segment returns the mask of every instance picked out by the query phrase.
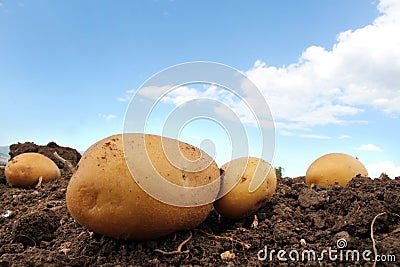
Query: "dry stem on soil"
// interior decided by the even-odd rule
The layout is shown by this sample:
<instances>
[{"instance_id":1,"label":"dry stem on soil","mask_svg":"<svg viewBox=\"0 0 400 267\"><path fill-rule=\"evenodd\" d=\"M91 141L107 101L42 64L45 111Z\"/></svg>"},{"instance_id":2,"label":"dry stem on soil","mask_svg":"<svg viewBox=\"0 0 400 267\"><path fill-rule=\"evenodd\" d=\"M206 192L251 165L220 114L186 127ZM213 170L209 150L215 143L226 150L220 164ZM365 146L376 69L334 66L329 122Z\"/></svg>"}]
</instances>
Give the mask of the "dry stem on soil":
<instances>
[{"instance_id":1,"label":"dry stem on soil","mask_svg":"<svg viewBox=\"0 0 400 267\"><path fill-rule=\"evenodd\" d=\"M247 249L251 248L251 245L242 241L238 239L235 239L231 237L225 236L219 236L205 232L206 231L198 230L201 232L205 234L210 237L212 237L216 239L223 239L231 241L231 242L240 244L243 248L247 250Z\"/></svg>"},{"instance_id":2,"label":"dry stem on soil","mask_svg":"<svg viewBox=\"0 0 400 267\"><path fill-rule=\"evenodd\" d=\"M370 230L371 228L371 238L373 247L374 255L374 260L373 267L375 267L377 262L377 257L378 255L376 247L376 242L374 238L374 224L377 218L385 214L386 214L386 212L382 212L382 213L377 214L373 219L371 223ZM392 214L399 217L400 217L400 215L396 214ZM394 232L399 229L396 229L396 230L392 232Z\"/></svg>"},{"instance_id":3,"label":"dry stem on soil","mask_svg":"<svg viewBox=\"0 0 400 267\"><path fill-rule=\"evenodd\" d=\"M54 152L53 155L65 164L72 173L74 173L76 171L76 167L75 167L67 160L63 158L56 152Z\"/></svg>"},{"instance_id":4,"label":"dry stem on soil","mask_svg":"<svg viewBox=\"0 0 400 267\"><path fill-rule=\"evenodd\" d=\"M165 255L172 255L184 253L188 253L189 251L190 250L182 251L182 247L188 242L191 240L192 236L192 232L191 231L189 237L185 240L178 246L177 250L173 251L169 251L169 252L159 249L154 249L155 252L157 252L161 253Z\"/></svg>"}]
</instances>

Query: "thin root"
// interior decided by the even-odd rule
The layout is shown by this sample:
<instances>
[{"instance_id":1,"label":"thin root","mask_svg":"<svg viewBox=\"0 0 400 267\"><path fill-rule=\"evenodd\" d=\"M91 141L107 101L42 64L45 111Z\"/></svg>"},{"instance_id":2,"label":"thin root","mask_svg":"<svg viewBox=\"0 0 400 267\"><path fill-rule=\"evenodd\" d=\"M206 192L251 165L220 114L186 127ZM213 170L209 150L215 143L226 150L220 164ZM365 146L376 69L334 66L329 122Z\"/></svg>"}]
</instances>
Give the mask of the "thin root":
<instances>
[{"instance_id":1,"label":"thin root","mask_svg":"<svg viewBox=\"0 0 400 267\"><path fill-rule=\"evenodd\" d=\"M400 232L400 228L398 228L394 230L390 233L393 234Z\"/></svg>"},{"instance_id":2,"label":"thin root","mask_svg":"<svg viewBox=\"0 0 400 267\"><path fill-rule=\"evenodd\" d=\"M254 215L253 221L251 225L252 230L253 229L257 228L259 223L258 224L258 220L257 215Z\"/></svg>"},{"instance_id":3,"label":"thin root","mask_svg":"<svg viewBox=\"0 0 400 267\"><path fill-rule=\"evenodd\" d=\"M75 167L67 160L63 158L56 152L54 152L53 155L58 159L64 163L64 165L66 165L71 172L74 173L76 171L76 167Z\"/></svg>"},{"instance_id":4,"label":"thin root","mask_svg":"<svg viewBox=\"0 0 400 267\"><path fill-rule=\"evenodd\" d=\"M376 265L377 254L376 243L374 237L374 224L376 220L378 217L383 215L387 213L386 212L382 212L382 213L377 214L373 219L371 223L370 230L371 228L371 237L372 243L374 254L375 262L374 260L373 267L377 266Z\"/></svg>"},{"instance_id":5,"label":"thin root","mask_svg":"<svg viewBox=\"0 0 400 267\"><path fill-rule=\"evenodd\" d=\"M238 239L235 239L231 237L225 236L220 236L208 233L202 230L198 230L201 232L205 234L210 237L212 237L218 240L223 239L228 240L232 242L240 244L246 250L251 248L251 245L242 241Z\"/></svg>"},{"instance_id":6,"label":"thin root","mask_svg":"<svg viewBox=\"0 0 400 267\"><path fill-rule=\"evenodd\" d=\"M182 247L192 239L192 233L191 231L189 237L185 240L178 246L177 250L173 251L166 251L159 249L154 249L155 252L157 252L161 253L165 255L172 255L184 253L188 253L190 251L188 250L182 251Z\"/></svg>"},{"instance_id":7,"label":"thin root","mask_svg":"<svg viewBox=\"0 0 400 267\"><path fill-rule=\"evenodd\" d=\"M36 186L34 187L37 189L41 187L43 181L43 177L41 175L38 180L38 182Z\"/></svg>"},{"instance_id":8,"label":"thin root","mask_svg":"<svg viewBox=\"0 0 400 267\"><path fill-rule=\"evenodd\" d=\"M377 258L378 253L376 247L376 242L374 238L374 224L377 218L385 214L386 214L386 212L382 212L382 213L377 214L373 219L371 223L370 229L371 231L371 237L373 248L374 256L375 262L374 260L373 267L375 267L376 266ZM400 215L396 214L391 214L399 217L400 217Z\"/></svg>"}]
</instances>

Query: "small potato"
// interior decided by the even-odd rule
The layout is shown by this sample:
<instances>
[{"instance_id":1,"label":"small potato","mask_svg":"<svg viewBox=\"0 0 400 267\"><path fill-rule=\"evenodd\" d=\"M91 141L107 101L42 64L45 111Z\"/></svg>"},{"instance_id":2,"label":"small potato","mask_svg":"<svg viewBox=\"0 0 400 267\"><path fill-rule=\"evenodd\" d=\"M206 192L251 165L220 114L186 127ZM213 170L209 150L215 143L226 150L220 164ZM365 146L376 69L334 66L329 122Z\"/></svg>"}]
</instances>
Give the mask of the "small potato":
<instances>
[{"instance_id":1,"label":"small potato","mask_svg":"<svg viewBox=\"0 0 400 267\"><path fill-rule=\"evenodd\" d=\"M357 159L349 155L341 153L331 153L320 157L311 164L307 170L306 175L306 183L309 187L313 188L316 186L327 186L336 182L342 186L346 186L350 180L358 175L360 175L364 177L368 177L368 173L364 165Z\"/></svg>"},{"instance_id":2,"label":"small potato","mask_svg":"<svg viewBox=\"0 0 400 267\"><path fill-rule=\"evenodd\" d=\"M256 211L270 200L277 186L277 180L274 168L268 163L261 159L253 157L246 157L233 160L223 165L221 168L224 171L221 191L225 192L232 188L228 193L214 203L214 208L222 215L228 218L236 219L245 217ZM259 186L253 190L254 184Z\"/></svg>"},{"instance_id":3,"label":"small potato","mask_svg":"<svg viewBox=\"0 0 400 267\"><path fill-rule=\"evenodd\" d=\"M23 187L27 187L36 185L39 181L40 177L42 177L42 183L47 182L53 179L59 178L61 176L60 171L57 165L49 158L41 154L37 153L24 153L16 156L7 163L4 173L5 173L6 179L11 185L16 186Z\"/></svg>"},{"instance_id":4,"label":"small potato","mask_svg":"<svg viewBox=\"0 0 400 267\"><path fill-rule=\"evenodd\" d=\"M68 186L66 194L67 207L72 216L82 225L95 232L116 238L142 240L155 239L176 231L194 228L204 221L212 209L212 204L218 194L220 170L213 159L196 147L173 139L147 134L133 134L127 134L110 136L92 145L84 154L78 164L77 170L73 175ZM191 188L209 184L215 180L210 190L205 190L200 194L193 195L190 191L176 191L172 193L162 186L161 190L164 196L188 202L192 199L200 198L211 199L207 204L195 206L177 206L156 199L143 190L139 183L149 182L159 194L160 177L173 184ZM133 175L127 166L135 161L141 163L134 166ZM186 158L185 168L181 169L179 159ZM187 171L186 167L194 162L196 170Z\"/></svg>"}]
</instances>

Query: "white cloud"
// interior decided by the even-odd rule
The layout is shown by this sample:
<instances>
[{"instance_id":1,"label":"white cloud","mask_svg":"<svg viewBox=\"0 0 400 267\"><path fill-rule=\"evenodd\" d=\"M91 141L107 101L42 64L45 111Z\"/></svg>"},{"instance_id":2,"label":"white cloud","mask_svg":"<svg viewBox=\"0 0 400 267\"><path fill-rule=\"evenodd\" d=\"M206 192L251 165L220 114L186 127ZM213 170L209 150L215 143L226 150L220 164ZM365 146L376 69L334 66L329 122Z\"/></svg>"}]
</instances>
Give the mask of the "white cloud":
<instances>
[{"instance_id":1,"label":"white cloud","mask_svg":"<svg viewBox=\"0 0 400 267\"><path fill-rule=\"evenodd\" d=\"M130 98L127 96L123 97L117 97L117 101L122 102L128 102Z\"/></svg>"},{"instance_id":2,"label":"white cloud","mask_svg":"<svg viewBox=\"0 0 400 267\"><path fill-rule=\"evenodd\" d=\"M364 144L359 147L355 149L358 149L356 150L368 151L379 152L383 152L383 149L375 145L371 144Z\"/></svg>"},{"instance_id":3,"label":"white cloud","mask_svg":"<svg viewBox=\"0 0 400 267\"><path fill-rule=\"evenodd\" d=\"M172 103L178 106L192 100L203 98L206 99L211 99L219 101L223 100L228 103L228 102L232 102L232 97L229 92L225 90L212 85L207 87L205 84L204 89L206 90L201 90L194 88L186 86L182 86L175 88L166 95L161 101L167 103Z\"/></svg>"},{"instance_id":4,"label":"white cloud","mask_svg":"<svg viewBox=\"0 0 400 267\"><path fill-rule=\"evenodd\" d=\"M276 126L284 135L294 131L300 132L292 135L305 138L331 138L326 136L304 134L304 130L310 132L313 126L333 124L340 125L366 122L350 119L355 115L359 114L370 108L376 109L395 117L400 115L400 36L400 5L400 1L388 0L381 0L378 6L380 14L371 24L358 29L348 30L338 34L336 43L330 48L326 48L319 46L311 46L305 49L297 63L281 67L269 66L261 60L257 60L252 68L244 72L258 87L265 98L274 117ZM255 124L254 116L244 103L239 101L225 90L218 89L214 86L210 86L204 90L199 90L185 85L168 92L159 102L174 104L178 106L193 99L206 98L222 101L238 114L243 123ZM161 93L173 88L169 85L147 88L137 93L154 100ZM135 90L126 91L126 96L116 99L120 101L128 101ZM262 108L260 99L252 99L251 107ZM216 109L216 113L224 110ZM241 89L245 90L245 84Z\"/></svg>"},{"instance_id":5,"label":"white cloud","mask_svg":"<svg viewBox=\"0 0 400 267\"><path fill-rule=\"evenodd\" d=\"M144 97L154 100L158 100L163 94L165 92L166 92L174 87L168 85L164 85L166 86L151 86L140 88L142 89L138 91L138 94ZM170 99L171 101L170 97L166 97L164 95L160 100L160 101L165 102L171 102ZM183 91L182 93L188 93ZM183 94L182 97L185 97Z\"/></svg>"},{"instance_id":6,"label":"white cloud","mask_svg":"<svg viewBox=\"0 0 400 267\"><path fill-rule=\"evenodd\" d=\"M132 96L135 92L135 89L129 89L131 90L126 90L126 91L125 95L121 97L117 97L117 101L122 102L126 102L130 101L130 100Z\"/></svg>"},{"instance_id":7,"label":"white cloud","mask_svg":"<svg viewBox=\"0 0 400 267\"><path fill-rule=\"evenodd\" d=\"M342 139L351 139L352 137L353 136L346 135L342 135L337 138Z\"/></svg>"},{"instance_id":8,"label":"white cloud","mask_svg":"<svg viewBox=\"0 0 400 267\"><path fill-rule=\"evenodd\" d=\"M217 114L225 118L231 119L232 112L228 112L227 107L238 116L242 123L253 124L253 125L257 124L256 118L252 111L245 102L228 90L222 88L214 85L209 85L205 84L202 88L198 88L186 86L182 86L174 88L168 85L162 86L152 86L144 88L137 93L152 100L157 100L163 103L167 103L179 106L193 100L212 100L217 101L211 104L214 109L215 114Z\"/></svg>"},{"instance_id":9,"label":"white cloud","mask_svg":"<svg viewBox=\"0 0 400 267\"><path fill-rule=\"evenodd\" d=\"M276 120L287 127L294 127L306 129L312 126L330 124L341 124L349 122L349 117L363 112L365 107L371 107L382 111L393 116L400 116L400 34L396 34L400 31L400 1L388 0L382 0L378 6L380 14L371 24L359 29L345 31L338 35L336 44L330 49L317 46L308 47L303 53L297 63L281 67L267 66L267 64L259 60L255 62L254 67L245 73L258 87L265 97Z\"/></svg>"},{"instance_id":10,"label":"white cloud","mask_svg":"<svg viewBox=\"0 0 400 267\"><path fill-rule=\"evenodd\" d=\"M112 114L107 114L99 113L98 116L103 119L107 121L111 120L116 118L116 115Z\"/></svg>"},{"instance_id":11,"label":"white cloud","mask_svg":"<svg viewBox=\"0 0 400 267\"><path fill-rule=\"evenodd\" d=\"M370 177L375 178L379 177L381 173L386 173L389 177L394 178L400 176L400 166L396 165L394 162L390 161L384 161L376 163L366 166L366 167Z\"/></svg>"},{"instance_id":12,"label":"white cloud","mask_svg":"<svg viewBox=\"0 0 400 267\"><path fill-rule=\"evenodd\" d=\"M285 136L296 136L301 138L318 139L331 139L331 137L325 135L311 134L300 134L296 132L286 130L282 129L280 130L279 131L280 135Z\"/></svg>"},{"instance_id":13,"label":"white cloud","mask_svg":"<svg viewBox=\"0 0 400 267\"><path fill-rule=\"evenodd\" d=\"M319 139L331 139L331 137L325 135L309 134L299 134L299 137L304 138Z\"/></svg>"},{"instance_id":14,"label":"white cloud","mask_svg":"<svg viewBox=\"0 0 400 267\"><path fill-rule=\"evenodd\" d=\"M282 129L280 130L279 131L280 135L285 136L295 136L296 134L294 132Z\"/></svg>"}]
</instances>

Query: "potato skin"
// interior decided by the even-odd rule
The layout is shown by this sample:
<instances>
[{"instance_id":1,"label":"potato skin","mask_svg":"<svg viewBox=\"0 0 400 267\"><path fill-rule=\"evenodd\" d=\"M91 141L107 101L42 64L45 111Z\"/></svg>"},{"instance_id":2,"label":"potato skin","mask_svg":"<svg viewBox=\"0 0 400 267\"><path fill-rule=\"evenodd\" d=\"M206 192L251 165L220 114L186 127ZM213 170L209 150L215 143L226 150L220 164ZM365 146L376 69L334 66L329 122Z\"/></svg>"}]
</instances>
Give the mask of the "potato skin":
<instances>
[{"instance_id":1,"label":"potato skin","mask_svg":"<svg viewBox=\"0 0 400 267\"><path fill-rule=\"evenodd\" d=\"M317 159L311 164L307 170L306 175L306 183L309 187L322 186L327 186L336 182L342 186L346 186L350 180L358 175L360 175L364 177L368 177L368 173L364 165L357 159L349 155L342 153L332 153L321 156Z\"/></svg>"},{"instance_id":2,"label":"potato skin","mask_svg":"<svg viewBox=\"0 0 400 267\"><path fill-rule=\"evenodd\" d=\"M23 153L12 158L7 164L4 172L8 183L14 186L21 187L28 187L36 185L38 182L40 177L42 177L42 182L47 182L53 179L59 178L61 176L60 171L57 165L49 158L39 153L28 152L30 153Z\"/></svg>"},{"instance_id":3,"label":"potato skin","mask_svg":"<svg viewBox=\"0 0 400 267\"><path fill-rule=\"evenodd\" d=\"M142 240L155 239L176 231L194 228L202 222L208 215L212 208L212 204L195 207L181 207L169 205L153 198L141 189L129 171L124 155L122 138L130 144L142 142L144 134L133 134L114 135L97 142L86 151L78 164L77 170L73 175L68 186L66 194L67 206L72 216L82 225L95 232L116 238ZM175 184L181 184L184 175L186 186L194 186L207 183L218 178L220 174L217 164L210 158L213 162L205 170L195 173L186 173L182 176L182 171L171 165L163 154L160 136L146 134L146 145L149 155L155 162L155 167L164 178ZM199 149L183 142L179 142L182 154L191 159L202 152ZM219 189L219 182L215 192L215 197ZM138 154L137 158L147 156ZM169 138L170 142L178 141Z\"/></svg>"},{"instance_id":4,"label":"potato skin","mask_svg":"<svg viewBox=\"0 0 400 267\"><path fill-rule=\"evenodd\" d=\"M245 158L241 158L235 159L223 165L221 169L225 172L223 176L222 189L230 188L239 176L240 178L237 184L225 195L214 203L214 207L219 213L225 217L235 219L246 217L256 211L270 200L277 186L277 180L274 168L267 162L261 159L253 157ZM251 192L249 191L252 180L263 181L255 191ZM246 167L243 173L243 166Z\"/></svg>"}]
</instances>

